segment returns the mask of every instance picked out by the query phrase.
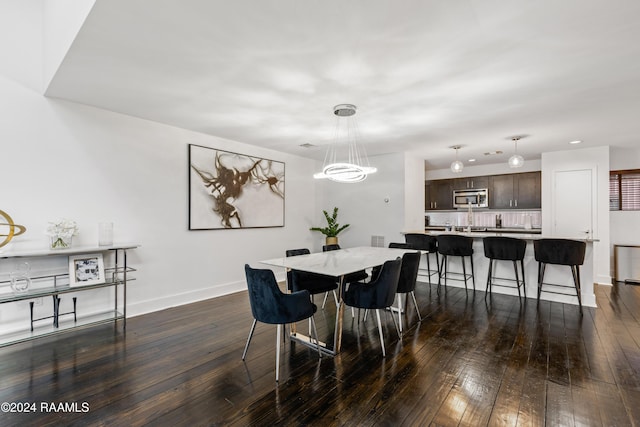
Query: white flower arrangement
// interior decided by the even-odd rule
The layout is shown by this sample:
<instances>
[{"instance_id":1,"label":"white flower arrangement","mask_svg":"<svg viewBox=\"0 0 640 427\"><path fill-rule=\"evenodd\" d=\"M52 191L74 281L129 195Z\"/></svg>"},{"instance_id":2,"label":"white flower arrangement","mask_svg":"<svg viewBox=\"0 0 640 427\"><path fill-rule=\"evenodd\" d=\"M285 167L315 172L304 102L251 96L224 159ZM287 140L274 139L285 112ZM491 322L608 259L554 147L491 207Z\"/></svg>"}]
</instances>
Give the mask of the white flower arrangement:
<instances>
[{"instance_id":1,"label":"white flower arrangement","mask_svg":"<svg viewBox=\"0 0 640 427\"><path fill-rule=\"evenodd\" d=\"M51 237L51 248L63 248L68 247L71 237L78 234L79 229L75 221L67 219L61 219L55 222L49 222L45 233Z\"/></svg>"}]
</instances>

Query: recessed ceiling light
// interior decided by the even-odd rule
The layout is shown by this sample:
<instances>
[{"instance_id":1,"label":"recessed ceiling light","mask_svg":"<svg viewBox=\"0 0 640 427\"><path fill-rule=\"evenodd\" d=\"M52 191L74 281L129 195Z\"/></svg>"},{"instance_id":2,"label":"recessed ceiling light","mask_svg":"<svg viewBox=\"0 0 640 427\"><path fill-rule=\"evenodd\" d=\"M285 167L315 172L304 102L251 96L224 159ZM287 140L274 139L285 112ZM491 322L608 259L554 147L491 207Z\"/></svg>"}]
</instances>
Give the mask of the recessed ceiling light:
<instances>
[{"instance_id":1,"label":"recessed ceiling light","mask_svg":"<svg viewBox=\"0 0 640 427\"><path fill-rule=\"evenodd\" d=\"M494 155L498 155L503 153L502 151L498 150L495 151L487 152L484 153L485 156Z\"/></svg>"},{"instance_id":2,"label":"recessed ceiling light","mask_svg":"<svg viewBox=\"0 0 640 427\"><path fill-rule=\"evenodd\" d=\"M477 160L474 158L470 159L469 158L468 162L474 162Z\"/></svg>"},{"instance_id":3,"label":"recessed ceiling light","mask_svg":"<svg viewBox=\"0 0 640 427\"><path fill-rule=\"evenodd\" d=\"M568 143L573 145L582 143L582 140L572 140L574 141L571 141Z\"/></svg>"}]
</instances>

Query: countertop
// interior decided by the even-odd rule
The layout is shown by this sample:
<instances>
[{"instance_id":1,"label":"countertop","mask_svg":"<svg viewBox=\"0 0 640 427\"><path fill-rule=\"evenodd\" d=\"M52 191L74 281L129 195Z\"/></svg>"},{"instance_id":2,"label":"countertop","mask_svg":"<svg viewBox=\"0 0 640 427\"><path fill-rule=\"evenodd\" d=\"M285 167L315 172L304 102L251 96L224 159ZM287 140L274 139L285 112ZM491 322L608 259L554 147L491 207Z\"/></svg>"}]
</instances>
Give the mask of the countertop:
<instances>
[{"instance_id":1,"label":"countertop","mask_svg":"<svg viewBox=\"0 0 640 427\"><path fill-rule=\"evenodd\" d=\"M522 227L503 227L499 228L491 227L472 227L471 232L474 233L482 232L503 233L509 233L532 234L541 234L541 229L539 228L526 229ZM425 232L434 231L445 231L447 227L443 226L439 226L425 226ZM456 231L464 231L465 227L455 226L454 229Z\"/></svg>"},{"instance_id":2,"label":"countertop","mask_svg":"<svg viewBox=\"0 0 640 427\"><path fill-rule=\"evenodd\" d=\"M599 239L579 237L557 236L542 236L541 233L526 233L524 229L520 232L502 232L488 231L491 229L487 229L487 231L474 231L470 232L456 231L432 230L403 232L403 234L416 233L422 233L431 235L452 234L466 236L476 239L481 239L485 237L498 236L508 236L529 240L536 240L544 238L564 238L586 242L590 243L599 241Z\"/></svg>"}]
</instances>

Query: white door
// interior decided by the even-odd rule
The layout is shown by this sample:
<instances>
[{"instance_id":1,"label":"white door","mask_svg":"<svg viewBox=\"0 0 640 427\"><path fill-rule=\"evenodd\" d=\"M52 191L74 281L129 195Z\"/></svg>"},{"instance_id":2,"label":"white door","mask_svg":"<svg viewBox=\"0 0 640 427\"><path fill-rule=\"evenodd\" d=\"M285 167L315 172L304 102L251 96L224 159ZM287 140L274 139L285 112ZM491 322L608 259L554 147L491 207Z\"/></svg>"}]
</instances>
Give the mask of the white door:
<instances>
[{"instance_id":1,"label":"white door","mask_svg":"<svg viewBox=\"0 0 640 427\"><path fill-rule=\"evenodd\" d=\"M591 169L556 171L554 175L553 227L552 232L555 237L579 238L590 237L593 229L593 188L592 177L595 172Z\"/></svg>"}]
</instances>

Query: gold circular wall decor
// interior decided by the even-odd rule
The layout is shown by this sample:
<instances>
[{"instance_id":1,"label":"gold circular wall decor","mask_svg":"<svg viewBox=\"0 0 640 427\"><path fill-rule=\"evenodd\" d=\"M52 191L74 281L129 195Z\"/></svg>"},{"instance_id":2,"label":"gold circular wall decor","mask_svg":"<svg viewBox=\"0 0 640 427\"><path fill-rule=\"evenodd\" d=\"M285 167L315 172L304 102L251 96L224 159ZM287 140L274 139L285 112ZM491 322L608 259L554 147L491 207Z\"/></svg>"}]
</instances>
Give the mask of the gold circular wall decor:
<instances>
[{"instance_id":1,"label":"gold circular wall decor","mask_svg":"<svg viewBox=\"0 0 640 427\"><path fill-rule=\"evenodd\" d=\"M8 234L0 234L0 248L6 245L11 241L13 237L23 234L26 230L26 227L14 223L12 218L4 211L0 210L0 222L0 227L8 227ZM0 231L1 232L5 231Z\"/></svg>"}]
</instances>

